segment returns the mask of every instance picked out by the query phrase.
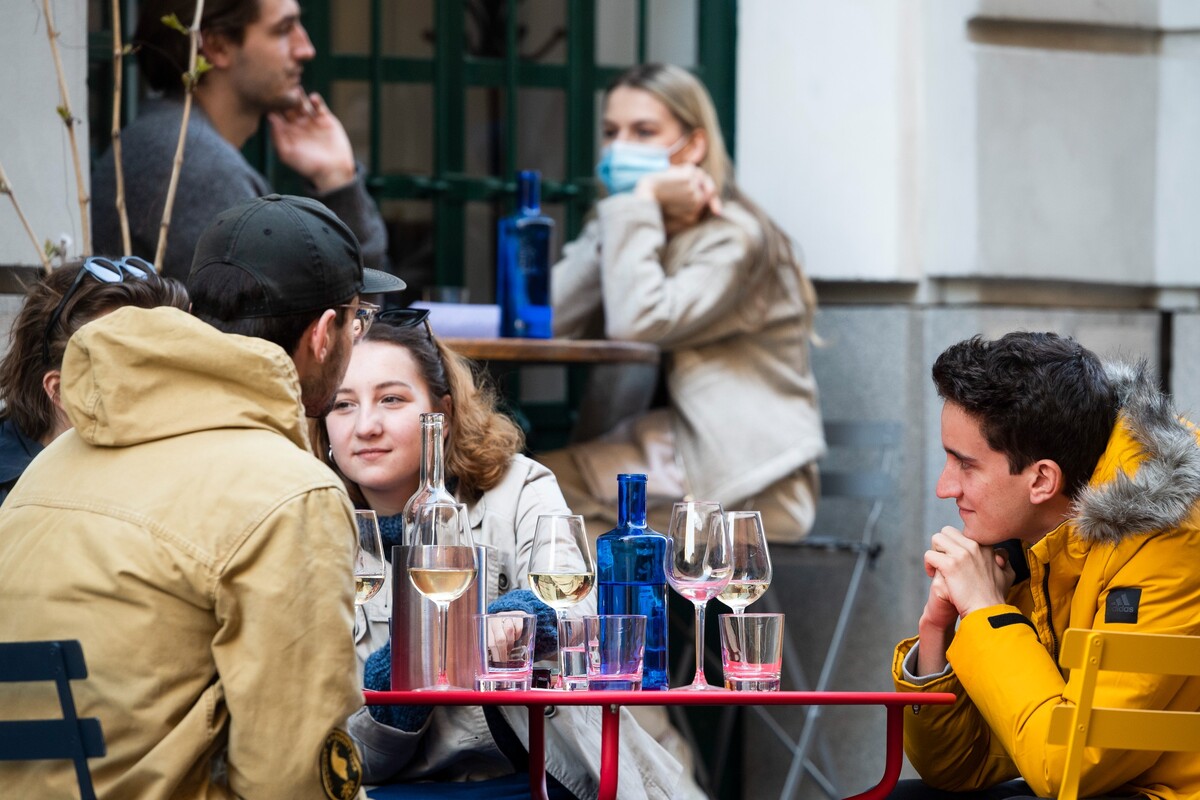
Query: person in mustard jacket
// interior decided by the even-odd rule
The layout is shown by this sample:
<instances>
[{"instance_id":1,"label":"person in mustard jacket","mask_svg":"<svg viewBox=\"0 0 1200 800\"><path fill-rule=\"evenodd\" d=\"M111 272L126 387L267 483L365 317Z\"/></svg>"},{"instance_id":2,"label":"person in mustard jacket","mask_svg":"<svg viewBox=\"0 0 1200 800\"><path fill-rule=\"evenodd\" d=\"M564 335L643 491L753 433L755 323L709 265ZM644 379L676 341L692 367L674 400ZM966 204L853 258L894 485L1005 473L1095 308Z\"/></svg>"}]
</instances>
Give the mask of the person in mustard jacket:
<instances>
[{"instance_id":1,"label":"person in mustard jacket","mask_svg":"<svg viewBox=\"0 0 1200 800\"><path fill-rule=\"evenodd\" d=\"M1056 796L1063 777L1066 747L1046 744L1052 709L1079 701L1080 681L1056 665L1063 633L1068 627L1200 635L1200 572L1194 560L1200 544L1200 451L1194 427L1178 417L1144 365L1107 364L1071 339L1051 333L1011 333L991 342L978 337L951 346L934 362L933 379L944 402L940 429L946 458L936 494L957 502L963 528L946 527L933 535L923 563L932 583L916 636L898 644L893 658L893 676L897 690L954 692L961 699L951 707L911 707L905 714L905 753L924 781L902 781L893 798ZM1085 750L1081 787L1083 795L1180 800L1200 796L1200 759L1194 754L1089 749ZM1109 706L1200 711L1200 678L1102 673L1095 693Z\"/></svg>"},{"instance_id":2,"label":"person in mustard jacket","mask_svg":"<svg viewBox=\"0 0 1200 800\"><path fill-rule=\"evenodd\" d=\"M107 753L88 762L98 800L363 800L361 759L345 727L363 701L353 648L354 526L349 499L335 474L311 455L305 416L326 408L345 370L354 339L372 319L360 295L404 288L400 280L365 268L351 231L317 201L273 196L229 209L202 235L188 287L194 315L173 307L124 307L84 325L69 339L62 361L61 395L71 427L34 458L0 510L0 641L78 639L89 673L72 685L78 716L99 718ZM0 762L0 796L7 798L77 798L72 763L59 761ZM3 683L0 699L5 718L59 716L53 690Z\"/></svg>"}]
</instances>

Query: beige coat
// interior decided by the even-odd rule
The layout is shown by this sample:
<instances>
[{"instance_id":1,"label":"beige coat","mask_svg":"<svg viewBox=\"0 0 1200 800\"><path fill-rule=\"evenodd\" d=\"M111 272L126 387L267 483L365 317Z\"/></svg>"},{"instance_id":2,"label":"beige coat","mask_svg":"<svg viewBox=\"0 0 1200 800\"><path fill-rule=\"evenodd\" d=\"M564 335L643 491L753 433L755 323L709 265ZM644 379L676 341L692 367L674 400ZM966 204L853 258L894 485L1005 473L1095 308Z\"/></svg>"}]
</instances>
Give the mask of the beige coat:
<instances>
[{"instance_id":1,"label":"beige coat","mask_svg":"<svg viewBox=\"0 0 1200 800\"><path fill-rule=\"evenodd\" d=\"M688 491L694 496L736 506L822 455L824 447L804 320L807 313L795 275L790 269L778 270L783 280L751 280L752 267L763 245L759 223L738 203L726 203L721 217L712 217L668 239L657 203L624 194L603 199L579 238L565 247L563 259L554 267L551 280L555 335L576 338L592 336L653 343L662 348L674 439Z\"/></svg>"},{"instance_id":2,"label":"beige coat","mask_svg":"<svg viewBox=\"0 0 1200 800\"><path fill-rule=\"evenodd\" d=\"M90 674L73 685L78 711L101 721L108 754L89 763L99 797L114 800L189 800L358 797L352 775L359 758L341 731L362 700L353 644L353 525L349 501L335 475L310 454L295 365L283 350L263 340L226 335L174 308L124 308L85 326L71 339L63 363L63 397L75 430L63 435L34 460L0 511L0 640L79 639ZM0 765L0 783L5 797L77 797L70 762L42 762L37 767ZM52 687L44 694L0 688L4 713L57 709ZM323 788L339 774L352 778L343 795Z\"/></svg>"}]
</instances>

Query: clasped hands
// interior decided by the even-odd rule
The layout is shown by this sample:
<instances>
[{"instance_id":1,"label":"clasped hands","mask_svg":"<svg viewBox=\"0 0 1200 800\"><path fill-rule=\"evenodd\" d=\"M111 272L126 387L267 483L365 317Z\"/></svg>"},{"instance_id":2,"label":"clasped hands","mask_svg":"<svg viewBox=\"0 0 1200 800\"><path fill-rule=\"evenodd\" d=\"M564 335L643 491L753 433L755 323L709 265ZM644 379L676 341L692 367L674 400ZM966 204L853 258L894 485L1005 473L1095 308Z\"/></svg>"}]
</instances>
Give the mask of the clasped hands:
<instances>
[{"instance_id":1,"label":"clasped hands","mask_svg":"<svg viewBox=\"0 0 1200 800\"><path fill-rule=\"evenodd\" d=\"M356 165L350 140L343 126L318 93L311 93L299 104L283 112L274 112L268 115L272 143L281 161L314 185L319 192L328 192L349 184L356 177Z\"/></svg>"},{"instance_id":2,"label":"clasped hands","mask_svg":"<svg viewBox=\"0 0 1200 800\"><path fill-rule=\"evenodd\" d=\"M922 622L944 630L952 628L958 619L977 609L1004 603L1006 594L1015 581L1015 574L1004 552L971 540L956 528L946 526L932 536L930 549L926 551L924 558L925 572L932 580L928 599L922 617Z\"/></svg>"},{"instance_id":3,"label":"clasped hands","mask_svg":"<svg viewBox=\"0 0 1200 800\"><path fill-rule=\"evenodd\" d=\"M663 171L646 175L639 180L634 191L634 197L656 201L662 210L664 228L669 236L696 224L707 214L720 215L723 211L713 178L704 170L693 163L674 165Z\"/></svg>"}]
</instances>

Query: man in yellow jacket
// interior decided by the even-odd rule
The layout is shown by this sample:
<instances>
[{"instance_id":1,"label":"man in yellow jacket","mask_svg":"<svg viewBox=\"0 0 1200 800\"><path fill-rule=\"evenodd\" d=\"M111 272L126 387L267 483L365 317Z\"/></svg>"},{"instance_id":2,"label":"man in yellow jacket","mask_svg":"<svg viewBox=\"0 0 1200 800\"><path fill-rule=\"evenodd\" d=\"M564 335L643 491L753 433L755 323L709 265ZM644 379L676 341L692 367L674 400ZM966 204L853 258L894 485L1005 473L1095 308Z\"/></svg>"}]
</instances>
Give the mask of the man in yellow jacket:
<instances>
[{"instance_id":1,"label":"man in yellow jacket","mask_svg":"<svg viewBox=\"0 0 1200 800\"><path fill-rule=\"evenodd\" d=\"M1050 333L1012 333L990 342L977 337L949 347L935 362L932 376L944 404L940 428L946 458L936 495L956 501L963 528L946 527L933 535L923 563L932 582L917 634L896 646L892 673L898 691L952 691L961 699L951 707L910 707L905 718L905 752L923 780L901 782L892 798L976 798L1055 797L1064 773L1065 747L1046 745L1052 708L1079 700L1079 681L1057 667L1058 648L1067 627L1200 635L1200 505L1200 450L1193 427L1178 417L1143 365L1105 364L1073 340ZM1179 800L1200 796L1200 759L1194 754L1089 749L1085 752L1081 790L1086 796ZM1108 705L1194 711L1200 708L1200 679L1104 673L1096 690Z\"/></svg>"},{"instance_id":2,"label":"man in yellow jacket","mask_svg":"<svg viewBox=\"0 0 1200 800\"><path fill-rule=\"evenodd\" d=\"M404 288L397 278L365 269L354 234L323 205L308 199L270 196L226 210L200 238L189 282L195 317L175 308L124 308L84 325L70 338L62 366L62 400L73 427L36 457L0 510L0 640L78 639L90 673L73 685L79 715L99 717L108 753L88 763L99 800L350 800L362 797L360 758L345 730L348 716L363 704L352 638L354 533L350 503L338 478L310 453L306 418L325 409L344 374L353 338L371 320L360 295ZM0 763L0 795L6 798L77 797L70 761ZM59 716L54 691L9 685L0 692L4 716Z\"/></svg>"}]
</instances>

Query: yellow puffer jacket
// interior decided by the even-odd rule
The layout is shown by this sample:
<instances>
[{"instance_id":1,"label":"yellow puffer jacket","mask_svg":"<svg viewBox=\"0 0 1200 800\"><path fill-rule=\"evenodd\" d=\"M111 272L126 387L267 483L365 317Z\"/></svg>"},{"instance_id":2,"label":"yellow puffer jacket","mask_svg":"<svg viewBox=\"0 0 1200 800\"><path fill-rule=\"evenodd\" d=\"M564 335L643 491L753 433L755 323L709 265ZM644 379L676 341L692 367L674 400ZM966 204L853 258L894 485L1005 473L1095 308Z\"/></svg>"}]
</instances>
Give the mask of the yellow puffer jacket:
<instances>
[{"instance_id":1,"label":"yellow puffer jacket","mask_svg":"<svg viewBox=\"0 0 1200 800\"><path fill-rule=\"evenodd\" d=\"M1109 367L1122 392L1122 413L1090 482L1076 502L1076 515L1025 551L1031 577L1013 586L1006 604L978 610L962 619L947 655L950 673L919 685L905 679L903 661L918 640L900 642L893 657L893 676L898 690L952 692L960 698L953 706L909 708L905 720L905 748L910 761L927 783L943 790L967 791L1022 777L1039 796L1057 796L1065 767L1065 747L1046 745L1052 708L1079 701L1079 682L1056 666L1062 634L1068 627L1200 635L1200 575L1195 554L1200 552L1200 452L1193 427L1179 420L1143 370ZM1200 755L1088 749L1084 756L1081 796L1138 793L1165 800L1200 797ZM1097 702L1107 706L1195 711L1200 709L1200 679L1102 672L1096 691Z\"/></svg>"}]
</instances>

